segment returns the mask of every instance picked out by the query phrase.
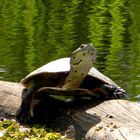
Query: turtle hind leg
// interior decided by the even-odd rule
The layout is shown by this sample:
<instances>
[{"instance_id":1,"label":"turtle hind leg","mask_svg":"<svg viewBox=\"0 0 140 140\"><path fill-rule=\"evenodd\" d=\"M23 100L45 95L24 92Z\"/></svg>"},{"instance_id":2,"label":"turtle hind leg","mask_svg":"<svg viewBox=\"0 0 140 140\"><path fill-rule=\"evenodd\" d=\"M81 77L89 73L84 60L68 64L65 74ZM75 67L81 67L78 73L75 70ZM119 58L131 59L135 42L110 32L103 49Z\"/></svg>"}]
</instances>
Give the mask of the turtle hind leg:
<instances>
[{"instance_id":1,"label":"turtle hind leg","mask_svg":"<svg viewBox=\"0 0 140 140\"><path fill-rule=\"evenodd\" d=\"M33 96L35 91L32 89L23 89L22 96L22 100L21 104L16 113L16 120L21 123L25 123L27 124L31 122L33 115Z\"/></svg>"},{"instance_id":2,"label":"turtle hind leg","mask_svg":"<svg viewBox=\"0 0 140 140\"><path fill-rule=\"evenodd\" d=\"M117 99L125 97L127 97L127 96L126 92L122 89L118 87L117 87L114 85L103 84L99 87L95 88L93 92L95 92L98 96L99 94L99 98L112 99Z\"/></svg>"}]
</instances>

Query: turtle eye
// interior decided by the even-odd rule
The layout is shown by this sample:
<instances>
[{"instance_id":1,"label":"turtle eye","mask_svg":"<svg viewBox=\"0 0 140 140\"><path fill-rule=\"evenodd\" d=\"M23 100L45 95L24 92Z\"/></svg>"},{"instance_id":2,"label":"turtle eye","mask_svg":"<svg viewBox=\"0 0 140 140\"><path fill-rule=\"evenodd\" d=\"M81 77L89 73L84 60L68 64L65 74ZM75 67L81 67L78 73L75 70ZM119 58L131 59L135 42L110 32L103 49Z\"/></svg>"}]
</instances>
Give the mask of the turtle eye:
<instances>
[{"instance_id":1,"label":"turtle eye","mask_svg":"<svg viewBox=\"0 0 140 140\"><path fill-rule=\"evenodd\" d=\"M83 49L84 47L85 49L85 44L83 44L79 47Z\"/></svg>"}]
</instances>

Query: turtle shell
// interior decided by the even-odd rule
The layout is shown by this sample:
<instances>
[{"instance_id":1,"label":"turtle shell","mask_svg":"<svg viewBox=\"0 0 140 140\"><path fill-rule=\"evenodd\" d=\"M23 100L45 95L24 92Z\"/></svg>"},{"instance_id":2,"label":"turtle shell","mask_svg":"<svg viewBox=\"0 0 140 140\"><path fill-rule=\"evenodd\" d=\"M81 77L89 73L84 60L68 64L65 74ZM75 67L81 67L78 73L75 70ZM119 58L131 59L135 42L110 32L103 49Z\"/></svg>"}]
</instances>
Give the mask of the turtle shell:
<instances>
[{"instance_id":1,"label":"turtle shell","mask_svg":"<svg viewBox=\"0 0 140 140\"><path fill-rule=\"evenodd\" d=\"M63 59L59 59L48 63L49 64L44 65L41 67L37 69L29 74L24 78L21 81L21 82L23 86L28 88L33 83L35 84L37 88L45 86L54 86L54 87L59 85L60 86L64 84L65 79L67 76L69 72L70 68L70 58L61 58Z\"/></svg>"},{"instance_id":2,"label":"turtle shell","mask_svg":"<svg viewBox=\"0 0 140 140\"><path fill-rule=\"evenodd\" d=\"M38 89L42 87L62 87L64 84L66 77L67 77L70 70L70 58L62 58L57 60L56 60L49 63L39 68L32 72L23 79L21 81L22 85L28 88L30 85L30 84L34 83L36 88ZM100 87L100 85L105 84L109 85L111 88L111 86L116 88L120 90L122 92L126 92L121 88L109 78L101 73L96 68L92 67L88 73L88 74L83 81L80 87L80 88L84 88L90 90L91 90L97 87Z\"/></svg>"}]
</instances>

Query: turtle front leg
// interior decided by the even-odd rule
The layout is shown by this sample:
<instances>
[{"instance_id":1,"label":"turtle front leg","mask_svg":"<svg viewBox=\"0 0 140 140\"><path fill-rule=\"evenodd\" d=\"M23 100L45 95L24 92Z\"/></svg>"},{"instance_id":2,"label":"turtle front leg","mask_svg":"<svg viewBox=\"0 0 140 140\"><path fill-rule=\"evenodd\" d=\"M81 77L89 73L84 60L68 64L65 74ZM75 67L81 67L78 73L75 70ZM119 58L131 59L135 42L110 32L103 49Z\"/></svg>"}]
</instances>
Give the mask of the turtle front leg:
<instances>
[{"instance_id":1,"label":"turtle front leg","mask_svg":"<svg viewBox=\"0 0 140 140\"><path fill-rule=\"evenodd\" d=\"M80 88L66 89L61 88L57 87L43 87L38 90L38 94L41 92L45 92L49 95L53 95L66 96L95 96L95 94L89 90L87 89Z\"/></svg>"},{"instance_id":2,"label":"turtle front leg","mask_svg":"<svg viewBox=\"0 0 140 140\"><path fill-rule=\"evenodd\" d=\"M16 113L16 120L20 122L21 123L30 123L33 116L33 99L35 91L36 90L30 89L24 89L22 93L22 101L20 106Z\"/></svg>"}]
</instances>

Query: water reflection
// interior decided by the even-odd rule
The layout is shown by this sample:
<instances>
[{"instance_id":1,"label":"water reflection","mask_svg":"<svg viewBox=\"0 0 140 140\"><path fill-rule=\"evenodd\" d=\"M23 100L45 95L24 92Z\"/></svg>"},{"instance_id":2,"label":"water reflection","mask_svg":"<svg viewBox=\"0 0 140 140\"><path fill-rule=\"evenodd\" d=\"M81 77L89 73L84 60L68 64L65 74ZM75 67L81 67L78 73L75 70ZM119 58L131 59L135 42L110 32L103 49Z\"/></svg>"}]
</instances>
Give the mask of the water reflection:
<instances>
[{"instance_id":1,"label":"water reflection","mask_svg":"<svg viewBox=\"0 0 140 140\"><path fill-rule=\"evenodd\" d=\"M43 1L31 0L33 1L26 0L22 1L14 0L9 1L7 0L1 0L0 3L0 80L20 81L21 78L38 67L50 61L61 57L70 56L71 52L82 43L93 43L97 50L97 56L96 67L102 72L110 77L118 84L128 91L131 97L133 97L140 94L140 48L139 46L140 42L140 27L139 23L140 19L139 13L140 3L138 0L132 3L131 1L123 0L115 0L111 2L107 0L102 0L96 1L91 0L87 1L82 0L62 1L51 0Z\"/></svg>"},{"instance_id":2,"label":"water reflection","mask_svg":"<svg viewBox=\"0 0 140 140\"><path fill-rule=\"evenodd\" d=\"M110 41L111 43L109 51L106 57L107 60L106 63L105 71L107 75L111 74L111 78L117 80L117 82L124 86L124 88L128 89L127 88L128 84L127 81L125 84L123 81L129 80L130 77L128 76L130 68L129 66L130 62L130 44L128 44L131 42L130 35L128 31L130 26L130 17L129 13L127 9L129 7L125 7L126 5L125 1L120 1L122 2L117 1L116 2L111 4L110 7L109 11L112 18L112 19L110 22ZM129 39L129 43L128 42ZM125 76L124 74L125 72Z\"/></svg>"}]
</instances>

